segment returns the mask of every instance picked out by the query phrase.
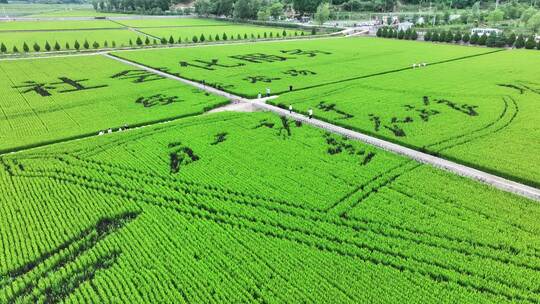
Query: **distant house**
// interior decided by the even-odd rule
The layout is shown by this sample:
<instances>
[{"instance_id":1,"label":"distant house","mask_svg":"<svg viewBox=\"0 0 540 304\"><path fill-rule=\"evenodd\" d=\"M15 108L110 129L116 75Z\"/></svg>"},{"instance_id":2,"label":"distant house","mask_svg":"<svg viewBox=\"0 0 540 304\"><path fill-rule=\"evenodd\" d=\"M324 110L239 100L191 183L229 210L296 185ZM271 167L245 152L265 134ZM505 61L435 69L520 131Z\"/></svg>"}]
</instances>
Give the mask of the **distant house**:
<instances>
[{"instance_id":1,"label":"distant house","mask_svg":"<svg viewBox=\"0 0 540 304\"><path fill-rule=\"evenodd\" d=\"M406 31L412 28L414 25L413 23L406 21L407 22L402 22L398 24L398 30L401 30Z\"/></svg>"},{"instance_id":2,"label":"distant house","mask_svg":"<svg viewBox=\"0 0 540 304\"><path fill-rule=\"evenodd\" d=\"M492 34L498 34L502 33L502 31L498 29L490 28L475 28L471 29L471 35L474 35L475 33L479 36L483 36L485 33L488 37L489 36Z\"/></svg>"}]
</instances>

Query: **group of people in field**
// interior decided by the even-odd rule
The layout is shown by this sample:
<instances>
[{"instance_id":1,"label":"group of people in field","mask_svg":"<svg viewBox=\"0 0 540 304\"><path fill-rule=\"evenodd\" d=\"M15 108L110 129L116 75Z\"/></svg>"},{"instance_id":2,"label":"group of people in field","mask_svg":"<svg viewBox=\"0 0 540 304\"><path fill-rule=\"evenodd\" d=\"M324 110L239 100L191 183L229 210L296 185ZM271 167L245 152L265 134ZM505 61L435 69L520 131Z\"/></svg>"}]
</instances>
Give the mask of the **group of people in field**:
<instances>
[{"instance_id":1,"label":"group of people in field","mask_svg":"<svg viewBox=\"0 0 540 304\"><path fill-rule=\"evenodd\" d=\"M114 132L113 128L108 128L110 129L100 131L98 134L98 136L101 136L105 134L110 134ZM123 129L122 127L118 128L118 130L116 131L120 132L128 129L128 125L126 124L125 123Z\"/></svg>"},{"instance_id":2,"label":"group of people in field","mask_svg":"<svg viewBox=\"0 0 540 304\"><path fill-rule=\"evenodd\" d=\"M308 118L311 119L313 118L313 109L311 108L309 108L308 113ZM270 88L266 88L266 96L264 97L270 97ZM289 112L291 115L293 111L293 107L291 103L289 106ZM257 96L257 99L261 99L262 98L262 94L259 92ZM291 91L293 90L293 86L291 85L289 85L289 91Z\"/></svg>"}]
</instances>

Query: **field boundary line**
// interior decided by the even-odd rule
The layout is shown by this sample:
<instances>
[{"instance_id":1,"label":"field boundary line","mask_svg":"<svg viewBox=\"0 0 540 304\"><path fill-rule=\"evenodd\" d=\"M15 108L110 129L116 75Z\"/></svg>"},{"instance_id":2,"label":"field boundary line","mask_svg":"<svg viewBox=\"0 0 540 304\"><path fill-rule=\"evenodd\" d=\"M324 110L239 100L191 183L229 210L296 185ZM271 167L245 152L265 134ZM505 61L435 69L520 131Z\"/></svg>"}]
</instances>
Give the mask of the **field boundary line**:
<instances>
[{"instance_id":1,"label":"field boundary line","mask_svg":"<svg viewBox=\"0 0 540 304\"><path fill-rule=\"evenodd\" d=\"M111 22L121 26L122 28L142 35L154 39L162 40L158 37L150 34L148 34L140 30L136 27L132 27L122 23L115 20L108 20Z\"/></svg>"},{"instance_id":2,"label":"field boundary line","mask_svg":"<svg viewBox=\"0 0 540 304\"><path fill-rule=\"evenodd\" d=\"M104 54L104 56L118 61L156 74L171 79L187 84L214 94L228 98L233 101L251 103L257 108L275 113L279 115L291 118L327 131L345 136L352 139L358 140L386 151L401 155L421 163L430 165L437 168L490 185L506 192L510 192L540 202L540 190L536 188L516 182L470 167L445 159L425 153L391 142L331 124L314 118L310 119L304 115L294 112L289 111L273 105L267 104L266 100L277 98L275 95L267 98L255 99L250 100L209 86L158 70L151 68L147 66L124 59L111 54ZM479 56L484 54L476 54Z\"/></svg>"}]
</instances>

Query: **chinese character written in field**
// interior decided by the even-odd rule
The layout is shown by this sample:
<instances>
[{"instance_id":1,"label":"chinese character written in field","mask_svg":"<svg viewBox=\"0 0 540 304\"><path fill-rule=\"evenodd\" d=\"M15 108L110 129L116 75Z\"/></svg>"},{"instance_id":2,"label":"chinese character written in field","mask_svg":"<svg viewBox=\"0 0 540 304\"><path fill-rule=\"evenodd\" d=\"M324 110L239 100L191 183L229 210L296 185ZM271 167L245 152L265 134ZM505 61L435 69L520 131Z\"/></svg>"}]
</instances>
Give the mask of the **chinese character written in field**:
<instances>
[{"instance_id":1,"label":"chinese character written in field","mask_svg":"<svg viewBox=\"0 0 540 304\"><path fill-rule=\"evenodd\" d=\"M282 73L295 77L300 75L305 76L310 75L314 75L318 74L312 71L306 70L301 70L291 69L284 72Z\"/></svg>"},{"instance_id":2,"label":"chinese character written in field","mask_svg":"<svg viewBox=\"0 0 540 304\"><path fill-rule=\"evenodd\" d=\"M437 110L430 109L426 108L417 108L414 106L410 105L406 105L403 107L405 107L407 111L414 111L419 113L420 118L424 121L429 121L429 117L435 115L439 114L441 113Z\"/></svg>"},{"instance_id":3,"label":"chinese character written in field","mask_svg":"<svg viewBox=\"0 0 540 304\"><path fill-rule=\"evenodd\" d=\"M479 114L475 111L478 106L476 106L465 104L458 104L448 100L444 99L437 100L438 105L439 104L445 104L449 107L453 109L463 113L470 116L476 116Z\"/></svg>"},{"instance_id":4,"label":"chinese character written in field","mask_svg":"<svg viewBox=\"0 0 540 304\"><path fill-rule=\"evenodd\" d=\"M152 96L144 97L139 97L136 101L136 103L140 103L141 104L145 107L152 107L158 104L165 105L166 105L173 103L182 101L180 100L179 100L178 96L166 96L162 94L157 94Z\"/></svg>"},{"instance_id":5,"label":"chinese character written in field","mask_svg":"<svg viewBox=\"0 0 540 304\"><path fill-rule=\"evenodd\" d=\"M264 82L269 83L273 81L274 80L280 80L280 78L275 78L264 76L249 76L245 78L242 79L245 80L252 82L250 83Z\"/></svg>"},{"instance_id":6,"label":"chinese character written in field","mask_svg":"<svg viewBox=\"0 0 540 304\"><path fill-rule=\"evenodd\" d=\"M307 50L297 49L293 49L291 50L281 50L280 52L285 54L294 55L306 55L309 57L314 57L318 55L316 54L324 54L328 55L332 54L329 52L318 50Z\"/></svg>"},{"instance_id":7,"label":"chinese character written in field","mask_svg":"<svg viewBox=\"0 0 540 304\"><path fill-rule=\"evenodd\" d=\"M285 61L290 58L285 57L276 55L272 55L260 53L250 53L252 54L238 55L230 56L228 57L244 61L255 63L272 62Z\"/></svg>"},{"instance_id":8,"label":"chinese character written in field","mask_svg":"<svg viewBox=\"0 0 540 304\"><path fill-rule=\"evenodd\" d=\"M317 106L317 108L322 110L325 112L334 112L342 116L343 117L337 118L340 119L348 119L354 117L353 115L345 112L336 108L336 104L327 104L324 102L320 102Z\"/></svg>"},{"instance_id":9,"label":"chinese character written in field","mask_svg":"<svg viewBox=\"0 0 540 304\"><path fill-rule=\"evenodd\" d=\"M198 64L186 62L187 61L180 61L180 66L182 67L186 67L190 66L208 70L215 70L214 66L215 67L231 68L236 67L244 66L246 64L242 63L238 63L229 65L225 64L218 63L218 59L212 59L209 63L208 61L200 60L196 59L198 60L193 60L198 63Z\"/></svg>"},{"instance_id":10,"label":"chinese character written in field","mask_svg":"<svg viewBox=\"0 0 540 304\"><path fill-rule=\"evenodd\" d=\"M26 81L22 84L17 86L13 86L12 88L23 89L25 89L19 92L23 93L27 93L33 91L40 95L44 97L48 96L52 96L49 90L56 88L53 86L48 85L45 83L38 83L34 81Z\"/></svg>"},{"instance_id":11,"label":"chinese character written in field","mask_svg":"<svg viewBox=\"0 0 540 304\"><path fill-rule=\"evenodd\" d=\"M190 164L199 160L201 158L195 154L193 150L187 146L183 146L181 142L174 143L170 143L167 147L171 150L169 154L170 162L170 173L179 173L181 166L185 166Z\"/></svg>"},{"instance_id":12,"label":"chinese character written in field","mask_svg":"<svg viewBox=\"0 0 540 304\"><path fill-rule=\"evenodd\" d=\"M515 83L507 83L497 84L498 86L516 90L519 91L520 94L524 94L526 92L530 92L538 94L540 94L540 88L538 83L536 83L528 81L519 81Z\"/></svg>"},{"instance_id":13,"label":"chinese character written in field","mask_svg":"<svg viewBox=\"0 0 540 304\"><path fill-rule=\"evenodd\" d=\"M149 71L143 70L124 70L110 77L112 78L125 79L133 79L132 83L139 83L163 79L164 77L155 74Z\"/></svg>"},{"instance_id":14,"label":"chinese character written in field","mask_svg":"<svg viewBox=\"0 0 540 304\"><path fill-rule=\"evenodd\" d=\"M376 154L373 152L368 152L366 155L366 151L358 148L352 145L346 137L337 138L329 133L325 133L324 135L327 145L327 150L326 150L329 155L336 155L345 152L352 156L360 157L360 165L365 165L369 163L373 158Z\"/></svg>"},{"instance_id":15,"label":"chinese character written in field","mask_svg":"<svg viewBox=\"0 0 540 304\"><path fill-rule=\"evenodd\" d=\"M98 88L107 87L107 85L86 86L81 83L89 79L84 79L74 80L67 77L59 77L60 82L56 82L48 84L44 83L38 83L34 81L26 81L22 84L17 86L13 86L13 88L23 88L22 93L35 92L41 96L46 97L52 95L50 91L60 89L56 92L61 93L65 93L84 90L94 89Z\"/></svg>"},{"instance_id":16,"label":"chinese character written in field","mask_svg":"<svg viewBox=\"0 0 540 304\"><path fill-rule=\"evenodd\" d=\"M88 86L88 87L85 86L81 84L81 82L90 80L89 79L73 80L66 77L58 77L62 81L54 83L51 83L51 85L66 85L71 87L70 89L66 89L58 91L60 93L72 92L77 91L93 89L105 87L107 87L107 85Z\"/></svg>"},{"instance_id":17,"label":"chinese character written in field","mask_svg":"<svg viewBox=\"0 0 540 304\"><path fill-rule=\"evenodd\" d=\"M380 129L381 125L390 131L396 136L398 137L402 137L406 136L406 134L402 127L401 128L400 124L410 123L414 120L410 117L406 117L402 119L398 119L397 117L393 117L390 121L389 123L382 125L380 117L373 114L369 114L370 118L370 119L374 124L374 128L377 133Z\"/></svg>"}]
</instances>

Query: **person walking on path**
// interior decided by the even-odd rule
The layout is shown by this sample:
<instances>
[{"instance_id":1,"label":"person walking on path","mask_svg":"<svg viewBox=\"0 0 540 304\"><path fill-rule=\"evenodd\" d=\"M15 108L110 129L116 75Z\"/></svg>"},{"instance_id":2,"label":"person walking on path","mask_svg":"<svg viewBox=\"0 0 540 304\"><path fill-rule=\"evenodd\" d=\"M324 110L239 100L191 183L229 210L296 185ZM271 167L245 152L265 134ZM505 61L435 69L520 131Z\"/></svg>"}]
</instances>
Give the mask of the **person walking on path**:
<instances>
[{"instance_id":1,"label":"person walking on path","mask_svg":"<svg viewBox=\"0 0 540 304\"><path fill-rule=\"evenodd\" d=\"M262 98L262 94L259 92L257 96L258 99L261 99Z\"/></svg>"},{"instance_id":2,"label":"person walking on path","mask_svg":"<svg viewBox=\"0 0 540 304\"><path fill-rule=\"evenodd\" d=\"M293 107L291 103L289 106L289 113L292 114Z\"/></svg>"},{"instance_id":3,"label":"person walking on path","mask_svg":"<svg viewBox=\"0 0 540 304\"><path fill-rule=\"evenodd\" d=\"M269 97L270 95L270 88L266 88L266 97Z\"/></svg>"},{"instance_id":4,"label":"person walking on path","mask_svg":"<svg viewBox=\"0 0 540 304\"><path fill-rule=\"evenodd\" d=\"M313 115L313 110L310 108L308 111L309 120L310 119L312 119Z\"/></svg>"}]
</instances>

